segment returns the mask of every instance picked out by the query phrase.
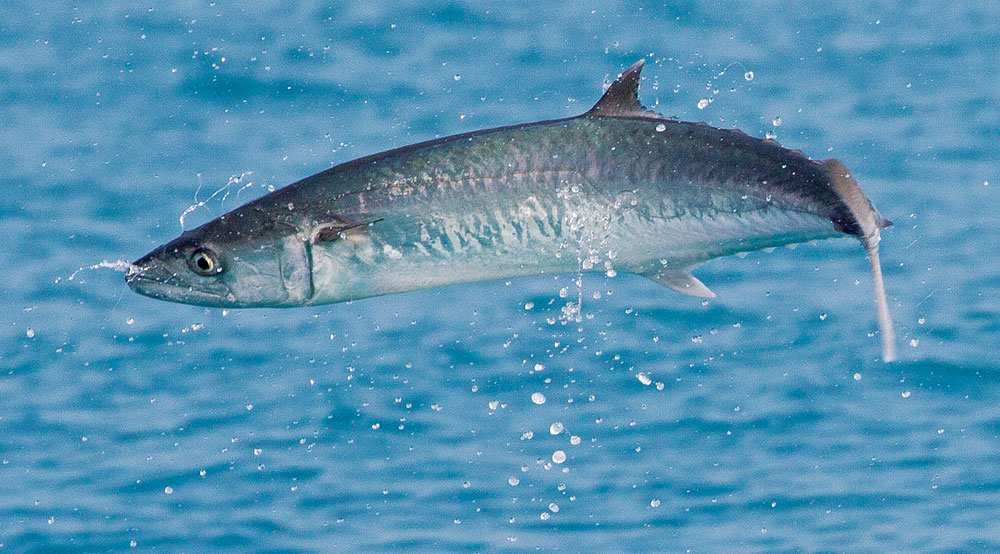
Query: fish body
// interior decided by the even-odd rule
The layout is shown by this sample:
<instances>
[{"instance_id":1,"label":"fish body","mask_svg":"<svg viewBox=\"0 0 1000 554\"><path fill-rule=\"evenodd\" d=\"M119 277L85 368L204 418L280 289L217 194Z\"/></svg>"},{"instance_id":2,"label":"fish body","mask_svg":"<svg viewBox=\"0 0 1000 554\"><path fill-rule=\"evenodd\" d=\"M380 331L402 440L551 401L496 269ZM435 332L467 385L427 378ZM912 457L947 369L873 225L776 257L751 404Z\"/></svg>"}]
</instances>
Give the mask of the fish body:
<instances>
[{"instance_id":1,"label":"fish body","mask_svg":"<svg viewBox=\"0 0 1000 554\"><path fill-rule=\"evenodd\" d=\"M636 97L642 60L624 72L592 109L581 116L473 132L408 146L341 164L260 198L183 235L137 261L127 283L138 292L164 300L219 307L290 307L331 303L439 286L530 275L578 272L632 273L647 276L677 291L699 297L715 296L689 270L704 261L740 252L845 235L859 236L876 266L879 230L889 224L874 208L844 166L836 160L814 161L801 153L734 131L669 119L643 108Z\"/></svg>"}]
</instances>

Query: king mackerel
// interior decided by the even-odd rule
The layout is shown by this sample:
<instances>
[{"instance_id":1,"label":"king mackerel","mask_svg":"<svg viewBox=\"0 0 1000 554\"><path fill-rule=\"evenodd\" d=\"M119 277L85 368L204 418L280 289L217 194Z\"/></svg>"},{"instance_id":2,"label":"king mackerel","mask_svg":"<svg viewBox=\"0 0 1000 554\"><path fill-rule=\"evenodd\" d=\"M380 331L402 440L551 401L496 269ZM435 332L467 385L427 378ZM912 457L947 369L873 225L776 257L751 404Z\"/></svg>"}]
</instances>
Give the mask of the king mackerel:
<instances>
[{"instance_id":1,"label":"king mackerel","mask_svg":"<svg viewBox=\"0 0 1000 554\"><path fill-rule=\"evenodd\" d=\"M685 295L713 298L714 294L690 272L706 260L737 253L840 236L859 237L870 262L884 362L895 359L894 337L879 262L880 230L891 224L876 210L845 166L834 158L820 162L770 141L702 124L677 121L644 108L637 98L642 59L619 76L593 108L580 116L471 132L408 146L344 163L261 197L180 236L137 260L126 278L129 286L141 294L173 302L231 308L310 306L447 285L531 275L597 271L643 275Z\"/></svg>"}]
</instances>

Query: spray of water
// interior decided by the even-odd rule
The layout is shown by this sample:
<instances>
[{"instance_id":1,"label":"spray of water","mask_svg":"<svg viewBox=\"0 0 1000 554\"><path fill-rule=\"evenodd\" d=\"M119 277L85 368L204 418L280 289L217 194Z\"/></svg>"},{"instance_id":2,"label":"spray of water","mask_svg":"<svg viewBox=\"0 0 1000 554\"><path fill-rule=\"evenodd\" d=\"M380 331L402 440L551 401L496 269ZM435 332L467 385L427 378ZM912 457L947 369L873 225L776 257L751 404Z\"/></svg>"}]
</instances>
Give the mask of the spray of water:
<instances>
[{"instance_id":1,"label":"spray of water","mask_svg":"<svg viewBox=\"0 0 1000 554\"><path fill-rule=\"evenodd\" d=\"M211 194L208 198L199 201L198 198L201 188L201 183L195 193L195 203L191 205L183 211L179 218L182 232L185 230L185 219L189 214L202 207L222 193L220 203L222 206L232 192L234 185L243 185L235 191L237 195L254 184L250 181L246 180L253 172L245 172L238 176L234 175L229 178L226 184Z\"/></svg>"},{"instance_id":2,"label":"spray of water","mask_svg":"<svg viewBox=\"0 0 1000 554\"><path fill-rule=\"evenodd\" d=\"M882 347L882 360L888 363L896 360L897 356L895 334L886 296L878 249L879 238L877 232L874 239L868 239L865 246L872 273L874 297Z\"/></svg>"},{"instance_id":3,"label":"spray of water","mask_svg":"<svg viewBox=\"0 0 1000 554\"><path fill-rule=\"evenodd\" d=\"M96 264L89 266L82 267L75 271L64 280L73 281L79 273L89 270L104 269L111 269L123 273L128 277L141 273L143 268L124 260L109 261L104 260ZM60 277L55 280L57 284L65 279Z\"/></svg>"}]
</instances>

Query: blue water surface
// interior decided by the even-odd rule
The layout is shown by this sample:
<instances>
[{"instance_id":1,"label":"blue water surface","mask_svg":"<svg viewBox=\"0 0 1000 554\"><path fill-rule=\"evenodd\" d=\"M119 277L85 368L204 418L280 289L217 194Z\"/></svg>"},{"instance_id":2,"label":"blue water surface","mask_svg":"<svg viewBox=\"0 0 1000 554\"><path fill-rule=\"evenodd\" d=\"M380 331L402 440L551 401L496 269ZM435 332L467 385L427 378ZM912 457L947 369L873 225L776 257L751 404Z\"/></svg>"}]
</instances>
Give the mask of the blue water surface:
<instances>
[{"instance_id":1,"label":"blue water surface","mask_svg":"<svg viewBox=\"0 0 1000 554\"><path fill-rule=\"evenodd\" d=\"M421 2L35 2L4 0L0 6L0 254L4 274L0 315L0 552L519 552L1000 552L1000 235L996 229L1000 207L1000 18L990 2L552 2L425 1ZM581 114L620 71L641 57L647 60L640 98L662 114L768 136L817 158L843 159L893 227L884 233L882 255L902 360L881 363L866 258L855 240L839 240L712 262L695 271L719 296L704 303L635 276L552 276L452 287L313 308L226 311L165 303L135 295L112 269L76 271L103 261L132 260L179 234L181 213L221 191L185 217L189 228L277 187L352 158L430 138L486 127Z\"/></svg>"}]
</instances>

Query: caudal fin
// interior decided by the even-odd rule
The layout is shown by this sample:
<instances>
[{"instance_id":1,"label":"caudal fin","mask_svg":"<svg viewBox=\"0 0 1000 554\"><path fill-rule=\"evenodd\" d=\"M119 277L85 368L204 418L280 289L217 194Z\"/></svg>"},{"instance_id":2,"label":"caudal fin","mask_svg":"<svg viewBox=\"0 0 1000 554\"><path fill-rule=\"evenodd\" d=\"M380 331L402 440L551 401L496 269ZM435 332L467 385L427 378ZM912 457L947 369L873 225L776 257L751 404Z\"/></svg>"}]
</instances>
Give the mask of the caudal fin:
<instances>
[{"instance_id":1,"label":"caudal fin","mask_svg":"<svg viewBox=\"0 0 1000 554\"><path fill-rule=\"evenodd\" d=\"M880 336L882 345L882 361L893 362L897 356L893 324L888 306L879 256L880 230L891 225L892 222L884 218L866 197L857 182L842 163L834 159L828 159L821 164L832 186L849 212L851 218L837 223L859 236L867 254L871 269L875 304Z\"/></svg>"}]
</instances>

